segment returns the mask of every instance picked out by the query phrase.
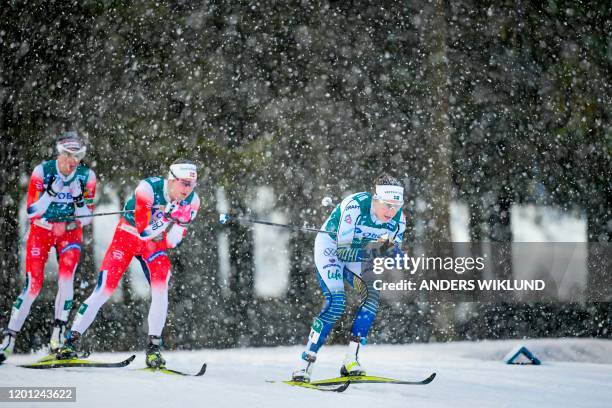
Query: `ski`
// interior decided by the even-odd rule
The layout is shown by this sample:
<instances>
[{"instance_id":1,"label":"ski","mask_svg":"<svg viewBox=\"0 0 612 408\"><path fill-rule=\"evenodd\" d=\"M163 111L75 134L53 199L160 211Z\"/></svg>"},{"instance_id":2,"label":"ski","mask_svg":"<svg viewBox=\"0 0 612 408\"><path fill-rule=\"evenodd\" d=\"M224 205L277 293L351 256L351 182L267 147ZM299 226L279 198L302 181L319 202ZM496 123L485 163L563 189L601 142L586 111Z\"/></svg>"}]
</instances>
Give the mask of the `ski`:
<instances>
[{"instance_id":1,"label":"ski","mask_svg":"<svg viewBox=\"0 0 612 408\"><path fill-rule=\"evenodd\" d=\"M37 360L36 363L41 363L50 361L57 360L56 354L54 353L52 353Z\"/></svg>"},{"instance_id":2,"label":"ski","mask_svg":"<svg viewBox=\"0 0 612 408\"><path fill-rule=\"evenodd\" d=\"M319 386L344 384L348 381L353 384L362 384L371 383L386 384L409 385L425 385L431 383L434 379L437 373L432 373L430 376L423 380L419 381L406 381L389 378L372 376L363 376L341 377L316 381L310 383L310 384Z\"/></svg>"},{"instance_id":3,"label":"ski","mask_svg":"<svg viewBox=\"0 0 612 408\"><path fill-rule=\"evenodd\" d=\"M36 361L36 363L48 362L49 361L57 360L56 355L56 353L50 353L50 354L43 357ZM81 354L79 354L78 359L83 359L88 358L91 353L88 351L86 351Z\"/></svg>"},{"instance_id":4,"label":"ski","mask_svg":"<svg viewBox=\"0 0 612 408\"><path fill-rule=\"evenodd\" d=\"M197 373L193 374L183 372L176 370L165 368L154 368L148 367L140 369L143 371L154 372L158 372L171 375L190 376L201 376L205 374L207 368L207 364L205 362Z\"/></svg>"},{"instance_id":5,"label":"ski","mask_svg":"<svg viewBox=\"0 0 612 408\"><path fill-rule=\"evenodd\" d=\"M345 382L340 384L332 384L324 385L326 384L321 385L310 383L292 381L281 381L283 383L293 386L311 389L327 392L335 392L340 393L345 391L349 387L351 380ZM277 381L266 381L271 383L275 383Z\"/></svg>"},{"instance_id":6,"label":"ski","mask_svg":"<svg viewBox=\"0 0 612 408\"><path fill-rule=\"evenodd\" d=\"M57 368L78 367L107 368L124 367L130 364L137 356L133 355L131 357L119 362L102 362L80 359L75 359L59 360L55 359L36 362L32 364L19 365L19 367L35 369L50 369Z\"/></svg>"}]
</instances>

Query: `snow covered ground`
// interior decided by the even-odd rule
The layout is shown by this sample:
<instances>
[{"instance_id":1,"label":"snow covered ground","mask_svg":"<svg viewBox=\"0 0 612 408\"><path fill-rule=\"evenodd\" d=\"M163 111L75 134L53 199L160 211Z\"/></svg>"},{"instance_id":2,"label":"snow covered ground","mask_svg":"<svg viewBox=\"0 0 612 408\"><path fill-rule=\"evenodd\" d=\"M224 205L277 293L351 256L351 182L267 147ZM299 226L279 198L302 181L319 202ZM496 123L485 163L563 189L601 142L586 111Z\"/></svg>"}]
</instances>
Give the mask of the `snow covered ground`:
<instances>
[{"instance_id":1,"label":"snow covered ground","mask_svg":"<svg viewBox=\"0 0 612 408\"><path fill-rule=\"evenodd\" d=\"M135 370L144 366L143 352L137 354L137 360L128 367L115 369L89 369L81 368L46 370L35 370L20 368L14 365L30 362L37 356L17 355L0 368L0 386L77 386L77 403L0 403L4 406L133 407L289 407L470 407L607 407L612 407L612 341L587 339L542 339L544 340L467 342L439 344L369 345L362 359L370 374L407 379L422 379L435 370L437 376L433 383L423 386L377 385L352 385L342 394L328 393L269 383L264 380L281 380L289 377L301 347L258 348L165 353L169 367L195 372L204 360L210 365L204 377L178 377ZM344 347L334 346L323 348L313 374L316 379L335 376L344 353ZM499 360L518 343L524 344L543 360L543 366L508 366ZM97 360L117 360L130 356L129 352L94 355Z\"/></svg>"}]
</instances>

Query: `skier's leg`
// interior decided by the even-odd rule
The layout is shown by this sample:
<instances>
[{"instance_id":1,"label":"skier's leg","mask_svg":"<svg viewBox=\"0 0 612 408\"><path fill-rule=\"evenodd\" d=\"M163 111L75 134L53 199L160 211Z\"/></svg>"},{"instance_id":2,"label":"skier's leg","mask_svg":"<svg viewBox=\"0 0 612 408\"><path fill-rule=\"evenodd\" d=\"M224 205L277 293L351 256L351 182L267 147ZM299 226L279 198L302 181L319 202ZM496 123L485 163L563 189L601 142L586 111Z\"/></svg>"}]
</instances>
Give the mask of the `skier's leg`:
<instances>
[{"instance_id":1,"label":"skier's leg","mask_svg":"<svg viewBox=\"0 0 612 408\"><path fill-rule=\"evenodd\" d=\"M363 345L367 336L376 318L379 304L380 294L374 287L372 282L368 282L361 277L355 274L352 274L353 286L359 291L361 302L354 321L351 332L353 338L360 339Z\"/></svg>"},{"instance_id":2,"label":"skier's leg","mask_svg":"<svg viewBox=\"0 0 612 408\"><path fill-rule=\"evenodd\" d=\"M0 344L0 362L4 361L13 351L17 334L21 329L29 313L32 304L40 292L44 278L44 268L53 239L52 232L35 224L31 224L26 245L26 259L25 266L26 278L25 287L14 303L12 308L10 320L8 326L3 332L2 342Z\"/></svg>"},{"instance_id":3,"label":"skier's leg","mask_svg":"<svg viewBox=\"0 0 612 408\"><path fill-rule=\"evenodd\" d=\"M73 302L73 284L74 276L80 257L82 234L82 229L79 227L71 231L66 232L61 238L56 246L56 250L58 254L58 290L55 302L55 320L50 341L50 347L51 351L56 351L63 343L65 327Z\"/></svg>"},{"instance_id":4,"label":"skier's leg","mask_svg":"<svg viewBox=\"0 0 612 408\"><path fill-rule=\"evenodd\" d=\"M312 370L312 365L316 360L316 355L334 326L345 310L345 295L342 271L345 265L336 256L336 245L333 241L317 236L315 243L315 270L325 298L323 309L313 322L306 347L301 356L300 366L293 374L293 380L298 381L309 381Z\"/></svg>"},{"instance_id":5,"label":"skier's leg","mask_svg":"<svg viewBox=\"0 0 612 408\"><path fill-rule=\"evenodd\" d=\"M325 298L325 302L322 310L315 319L311 328L307 345L305 351L309 354L316 354L325 342L326 339L336 323L344 312L346 299L342 279L332 277L336 275L342 276L341 271L333 268L326 268L321 271L317 266L316 270L318 279Z\"/></svg>"},{"instance_id":6,"label":"skier's leg","mask_svg":"<svg viewBox=\"0 0 612 408\"><path fill-rule=\"evenodd\" d=\"M375 290L372 283L365 280L360 276L345 269L345 278L351 282L352 286L358 290L361 298L361 302L354 321L351 332L351 338L343 365L341 368L341 375L365 375L365 368L359 363L359 353L366 342L366 338L375 320L377 314L379 302L379 292Z\"/></svg>"},{"instance_id":7,"label":"skier's leg","mask_svg":"<svg viewBox=\"0 0 612 408\"><path fill-rule=\"evenodd\" d=\"M149 336L145 359L147 366L157 368L164 367L166 363L161 354L162 340L162 332L166 322L168 306L168 285L171 274L171 265L168 257L166 251L160 247L153 250L146 251L138 258L148 279L151 287L151 303L148 316Z\"/></svg>"},{"instance_id":8,"label":"skier's leg","mask_svg":"<svg viewBox=\"0 0 612 408\"><path fill-rule=\"evenodd\" d=\"M65 234L56 247L58 254L58 291L55 303L55 319L66 322L72 306L73 300L73 282L76 268L80 259L82 235L82 230L79 226L78 228Z\"/></svg>"},{"instance_id":9,"label":"skier's leg","mask_svg":"<svg viewBox=\"0 0 612 408\"><path fill-rule=\"evenodd\" d=\"M76 358L81 336L89 327L93 322L100 308L110 297L118 285L123 274L127 268L136 251L140 249L140 239L122 230L120 225L116 230L111 243L105 255L98 278L97 284L92 294L79 307L75 320L72 325L71 330L66 333L66 340L63 347L60 348L57 354L57 358L62 359L67 359Z\"/></svg>"},{"instance_id":10,"label":"skier's leg","mask_svg":"<svg viewBox=\"0 0 612 408\"><path fill-rule=\"evenodd\" d=\"M26 278L25 286L22 292L14 303L8 327L9 331L16 332L20 331L30 310L32 304L40 292L44 279L44 268L53 239L52 232L36 225L32 224L27 238L25 266Z\"/></svg>"},{"instance_id":11,"label":"skier's leg","mask_svg":"<svg viewBox=\"0 0 612 408\"><path fill-rule=\"evenodd\" d=\"M160 337L166 322L168 306L168 285L171 275L170 271L171 267L169 257L165 251L157 251L151 254L145 254L139 259L146 275L148 275L151 288L151 303L148 316L149 335Z\"/></svg>"},{"instance_id":12,"label":"skier's leg","mask_svg":"<svg viewBox=\"0 0 612 408\"><path fill-rule=\"evenodd\" d=\"M139 248L140 243L139 238L124 231L118 227L115 232L113 239L105 255L98 277L97 284L93 292L80 306L77 313L76 318L70 330L81 334L91 325L101 307L110 297L118 285L134 254Z\"/></svg>"}]
</instances>

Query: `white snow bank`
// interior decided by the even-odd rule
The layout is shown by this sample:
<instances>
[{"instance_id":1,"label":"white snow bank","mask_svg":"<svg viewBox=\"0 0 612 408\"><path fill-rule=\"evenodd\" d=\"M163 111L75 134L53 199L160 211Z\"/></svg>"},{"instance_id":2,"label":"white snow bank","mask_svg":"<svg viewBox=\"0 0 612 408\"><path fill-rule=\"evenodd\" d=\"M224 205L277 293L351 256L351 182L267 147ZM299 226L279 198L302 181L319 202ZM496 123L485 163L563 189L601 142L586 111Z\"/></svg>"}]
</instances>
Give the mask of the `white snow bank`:
<instances>
[{"instance_id":1,"label":"white snow bank","mask_svg":"<svg viewBox=\"0 0 612 408\"><path fill-rule=\"evenodd\" d=\"M0 366L0 386L77 386L77 403L44 403L45 407L181 407L263 407L267 408L330 407L370 408L377 407L467 407L538 407L609 407L612 400L612 366L610 359L612 341L587 339L548 339L522 341L543 360L543 366L518 366L506 365L498 359L520 341L461 342L441 344L367 345L361 359L370 374L407 379L421 379L436 371L438 376L431 384L424 386L375 385L353 384L342 394L328 393L268 383L264 380L288 379L297 362L302 347L251 348L228 350L204 350L189 352L165 352L170 367L195 372L204 360L210 365L204 377L177 377L140 371L144 364L144 354L139 352L136 361L126 368L110 369L92 369L80 368L49 370L35 370L20 368L15 365L34 361L35 355L14 355L7 364ZM336 376L345 352L344 346L323 347L312 375L314 379ZM130 356L129 352L95 354L92 358L99 360L117 360ZM39 404L17 403L4 406L43 406Z\"/></svg>"}]
</instances>

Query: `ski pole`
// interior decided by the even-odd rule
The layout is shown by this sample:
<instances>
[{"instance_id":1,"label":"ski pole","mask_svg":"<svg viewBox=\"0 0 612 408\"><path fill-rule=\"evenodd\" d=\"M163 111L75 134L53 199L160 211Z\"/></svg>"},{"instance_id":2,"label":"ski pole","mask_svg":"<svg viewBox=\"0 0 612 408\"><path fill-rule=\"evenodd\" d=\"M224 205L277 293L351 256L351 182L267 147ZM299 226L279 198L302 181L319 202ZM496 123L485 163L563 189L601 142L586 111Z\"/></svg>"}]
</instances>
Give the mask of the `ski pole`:
<instances>
[{"instance_id":1,"label":"ski pole","mask_svg":"<svg viewBox=\"0 0 612 408\"><path fill-rule=\"evenodd\" d=\"M314 228L304 227L300 227L292 225L276 223L270 222L241 217L237 217L226 213L221 213L219 217L219 224L226 224L231 221L235 220L236 221L249 223L254 224L259 224L277 227L289 229L296 231L311 232L320 233L330 233L330 231L321 230Z\"/></svg>"},{"instance_id":2,"label":"ski pole","mask_svg":"<svg viewBox=\"0 0 612 408\"><path fill-rule=\"evenodd\" d=\"M243 222L254 224L259 224L278 227L289 229L296 231L322 233L333 233L332 231L318 230L320 229L305 227L300 227L292 225L276 223L234 216L226 213L221 213L219 219L219 223L224 225L233 220ZM389 241L389 237L388 233L386 233L377 239L364 239L364 244L361 246L365 248L372 243L382 244L384 250L384 245L392 245L392 241Z\"/></svg>"},{"instance_id":3,"label":"ski pole","mask_svg":"<svg viewBox=\"0 0 612 408\"><path fill-rule=\"evenodd\" d=\"M290 229L296 231L311 232L320 233L318 232L326 233L330 233L330 231L321 230L314 228L293 226L293 225L275 223L264 221L234 216L227 213L221 213L219 219L219 224L225 224L233 220L245 222L255 224L259 224L278 227ZM333 200L329 197L325 196L322 200L321 205L325 207L333 205Z\"/></svg>"},{"instance_id":4,"label":"ski pole","mask_svg":"<svg viewBox=\"0 0 612 408\"><path fill-rule=\"evenodd\" d=\"M47 219L48 221L55 222L61 222L70 221L75 219L92 217L113 215L129 213L134 212L134 210L124 210L122 211L112 212L96 213L88 215L77 215L61 217Z\"/></svg>"}]
</instances>

